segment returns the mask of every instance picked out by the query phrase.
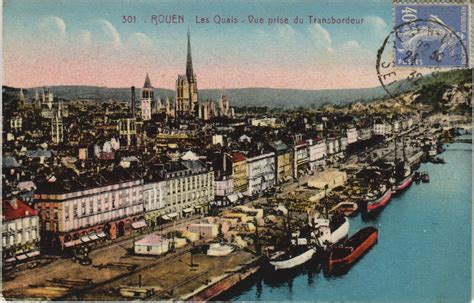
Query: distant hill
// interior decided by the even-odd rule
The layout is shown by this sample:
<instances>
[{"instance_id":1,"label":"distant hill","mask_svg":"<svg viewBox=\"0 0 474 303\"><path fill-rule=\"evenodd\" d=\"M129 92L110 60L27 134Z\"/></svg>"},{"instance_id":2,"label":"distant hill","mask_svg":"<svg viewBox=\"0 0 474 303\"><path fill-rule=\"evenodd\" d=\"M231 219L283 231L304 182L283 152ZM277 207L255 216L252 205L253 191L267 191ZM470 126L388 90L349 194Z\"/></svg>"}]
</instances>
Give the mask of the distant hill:
<instances>
[{"instance_id":1,"label":"distant hill","mask_svg":"<svg viewBox=\"0 0 474 303\"><path fill-rule=\"evenodd\" d=\"M230 101L232 106L251 106L288 109L301 107L308 108L318 108L325 104L341 105L354 102L366 102L379 99L384 99L389 97L382 87L374 88L352 89L318 90L282 89L266 88L250 88L228 89L225 92ZM69 100L82 99L89 99L101 101L111 100L128 101L131 97L130 88L114 88L91 86L51 86L55 96ZM420 88L443 83L450 85L472 82L472 70L453 70L451 71L443 72L431 77L424 77L415 88L406 80L396 82L390 85L391 90L401 93L409 91L414 91ZM220 89L200 89L199 94L200 101L209 99L217 101L221 93ZM163 99L167 97L174 98L175 92L169 89L155 88L155 96ZM18 89L3 86L3 95L13 96L17 93ZM24 91L27 97L34 97L35 88L30 88ZM138 98L140 88L136 88L136 93Z\"/></svg>"},{"instance_id":2,"label":"distant hill","mask_svg":"<svg viewBox=\"0 0 474 303\"><path fill-rule=\"evenodd\" d=\"M282 108L286 109L300 107L311 107L315 108L327 103L336 104L343 104L356 101L368 101L384 97L385 93L381 88L355 89L321 90L276 89L270 88L241 88L237 89L226 89L225 93L231 102L232 106L267 106L273 108ZM90 86L54 86L49 87L54 92L54 96L70 100L79 99L89 99L101 101L110 100L119 100L128 101L131 97L131 93L130 88L113 88ZM221 94L221 90L217 89L200 89L199 94L200 101L209 99L217 101ZM175 98L175 91L161 88L155 88L155 96L163 99L167 97ZM26 97L34 97L35 88L31 88L26 91ZM136 90L137 98L139 95L139 87Z\"/></svg>"}]
</instances>

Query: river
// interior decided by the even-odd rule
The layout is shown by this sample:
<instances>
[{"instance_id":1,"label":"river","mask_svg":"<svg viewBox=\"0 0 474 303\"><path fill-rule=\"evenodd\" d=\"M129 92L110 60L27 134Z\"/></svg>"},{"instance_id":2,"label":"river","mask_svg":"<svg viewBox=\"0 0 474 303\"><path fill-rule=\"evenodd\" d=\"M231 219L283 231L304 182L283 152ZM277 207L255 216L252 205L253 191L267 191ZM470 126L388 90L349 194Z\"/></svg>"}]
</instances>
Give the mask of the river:
<instances>
[{"instance_id":1,"label":"river","mask_svg":"<svg viewBox=\"0 0 474 303\"><path fill-rule=\"evenodd\" d=\"M414 184L399 196L392 199L390 203L374 221L364 222L360 216L350 219L350 235L363 227L372 225L379 229L378 243L342 277L327 277L317 268L316 264L309 264L295 272L281 274L276 278L263 273L258 274L222 296L220 300L257 301L296 300L301 301L369 301L466 302L471 300L471 262L472 144L454 143L446 147L446 151L439 156L445 160L446 164L422 164L419 171L428 171L431 183Z\"/></svg>"}]
</instances>

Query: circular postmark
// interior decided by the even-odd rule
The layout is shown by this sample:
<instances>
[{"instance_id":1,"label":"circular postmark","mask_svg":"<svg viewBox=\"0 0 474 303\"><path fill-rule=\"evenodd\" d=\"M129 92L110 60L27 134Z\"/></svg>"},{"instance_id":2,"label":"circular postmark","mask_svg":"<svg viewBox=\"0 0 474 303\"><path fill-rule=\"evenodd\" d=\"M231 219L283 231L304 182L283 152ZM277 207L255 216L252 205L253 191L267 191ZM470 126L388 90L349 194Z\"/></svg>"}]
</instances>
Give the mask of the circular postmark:
<instances>
[{"instance_id":1,"label":"circular postmark","mask_svg":"<svg viewBox=\"0 0 474 303\"><path fill-rule=\"evenodd\" d=\"M384 40L377 53L376 69L378 79L382 87L390 97L395 99L402 93L415 90L419 85L420 81L425 77L434 76L443 69L464 68L468 68L468 51L460 36L452 29L440 20L431 19L417 19L413 21L403 23L395 27Z\"/></svg>"}]
</instances>

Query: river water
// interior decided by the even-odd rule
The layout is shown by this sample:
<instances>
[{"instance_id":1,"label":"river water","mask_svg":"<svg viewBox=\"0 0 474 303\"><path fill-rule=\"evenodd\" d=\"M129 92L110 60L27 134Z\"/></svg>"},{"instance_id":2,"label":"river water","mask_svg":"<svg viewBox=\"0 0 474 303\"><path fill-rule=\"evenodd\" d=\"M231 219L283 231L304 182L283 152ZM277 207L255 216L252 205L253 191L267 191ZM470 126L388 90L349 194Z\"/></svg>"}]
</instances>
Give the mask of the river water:
<instances>
[{"instance_id":1,"label":"river water","mask_svg":"<svg viewBox=\"0 0 474 303\"><path fill-rule=\"evenodd\" d=\"M304 267L289 273L282 273L277 277L262 273L256 275L222 296L221 300L257 301L297 300L302 301L369 301L466 302L471 300L471 260L472 144L454 143L446 147L446 151L439 156L446 161L446 165L423 163L418 171L428 171L431 183L414 184L399 196L395 197L374 221L365 222L358 216L350 220L350 235L363 227L372 225L379 229L378 243L342 277L327 277L317 268L317 264L308 264Z\"/></svg>"}]
</instances>

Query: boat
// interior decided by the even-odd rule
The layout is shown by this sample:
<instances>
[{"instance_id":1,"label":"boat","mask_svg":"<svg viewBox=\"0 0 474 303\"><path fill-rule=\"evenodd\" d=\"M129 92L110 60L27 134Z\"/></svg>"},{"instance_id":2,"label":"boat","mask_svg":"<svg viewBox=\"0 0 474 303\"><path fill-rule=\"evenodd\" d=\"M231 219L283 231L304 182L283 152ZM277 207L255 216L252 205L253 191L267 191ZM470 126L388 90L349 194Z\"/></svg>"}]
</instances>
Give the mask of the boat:
<instances>
[{"instance_id":1,"label":"boat","mask_svg":"<svg viewBox=\"0 0 474 303\"><path fill-rule=\"evenodd\" d=\"M413 173L410 167L408 166L406 166L404 170L404 174L403 179L400 180L395 182L395 183L392 187L392 192L395 193L399 193L410 186L412 184L413 180Z\"/></svg>"},{"instance_id":2,"label":"boat","mask_svg":"<svg viewBox=\"0 0 474 303\"><path fill-rule=\"evenodd\" d=\"M352 265L362 257L372 246L376 244L378 235L378 230L373 227L365 227L357 232L343 243L342 245L334 247L330 254L328 268L328 273L335 273L349 269Z\"/></svg>"},{"instance_id":3,"label":"boat","mask_svg":"<svg viewBox=\"0 0 474 303\"><path fill-rule=\"evenodd\" d=\"M366 205L366 210L365 208L366 213L371 213L376 211L384 207L390 200L392 196L392 192L391 189L384 184L380 184L378 189L372 191L366 194L364 201Z\"/></svg>"},{"instance_id":4,"label":"boat","mask_svg":"<svg viewBox=\"0 0 474 303\"><path fill-rule=\"evenodd\" d=\"M351 217L356 215L358 210L358 206L357 203L353 202L340 202L329 211L331 213L341 213L345 216Z\"/></svg>"},{"instance_id":5,"label":"boat","mask_svg":"<svg viewBox=\"0 0 474 303\"><path fill-rule=\"evenodd\" d=\"M402 146L403 153L403 157L401 161L398 161L397 156L396 143L395 139L395 165L393 175L394 177L392 181L392 192L395 194L399 193L410 186L413 180L413 172L410 165L409 161L407 160L405 148L405 138L404 135L402 140L403 144Z\"/></svg>"},{"instance_id":6,"label":"boat","mask_svg":"<svg viewBox=\"0 0 474 303\"><path fill-rule=\"evenodd\" d=\"M278 251L269 257L269 263L274 271L294 268L307 262L311 259L316 252L316 248L308 243L308 238L311 236L309 223L303 230L298 230L295 232L291 232L290 222L291 224L289 209L287 212L287 239L288 241L286 249L282 251Z\"/></svg>"},{"instance_id":7,"label":"boat","mask_svg":"<svg viewBox=\"0 0 474 303\"><path fill-rule=\"evenodd\" d=\"M413 181L418 184L419 184L421 180L421 176L420 172L415 172L413 176Z\"/></svg>"},{"instance_id":8,"label":"boat","mask_svg":"<svg viewBox=\"0 0 474 303\"><path fill-rule=\"evenodd\" d=\"M229 245L218 243L212 243L207 251L207 255L210 256L227 256L233 252L235 248Z\"/></svg>"},{"instance_id":9,"label":"boat","mask_svg":"<svg viewBox=\"0 0 474 303\"><path fill-rule=\"evenodd\" d=\"M329 219L321 218L313 219L313 223L309 225L313 227L312 239L311 241L318 247L324 250L326 250L333 245L338 243L347 237L349 230L349 220L344 216L339 215L335 215Z\"/></svg>"},{"instance_id":10,"label":"boat","mask_svg":"<svg viewBox=\"0 0 474 303\"><path fill-rule=\"evenodd\" d=\"M283 252L277 252L274 256L270 257L270 264L275 271L294 268L307 262L311 259L316 252L315 248L305 245L296 245L290 247L287 251Z\"/></svg>"},{"instance_id":11,"label":"boat","mask_svg":"<svg viewBox=\"0 0 474 303\"><path fill-rule=\"evenodd\" d=\"M428 183L430 181L428 173L424 172L421 174L421 179L423 183Z\"/></svg>"}]
</instances>

